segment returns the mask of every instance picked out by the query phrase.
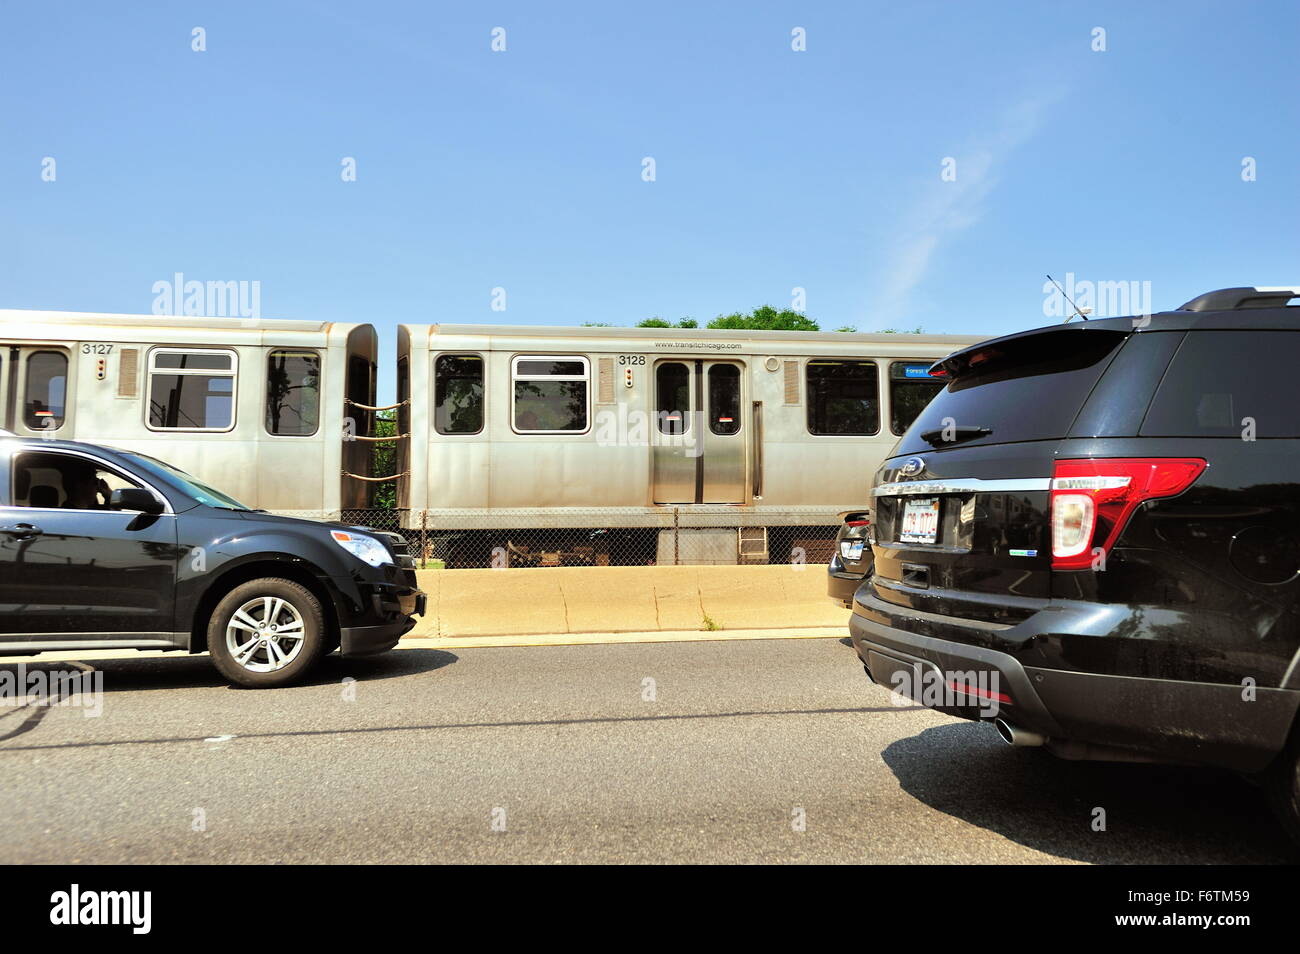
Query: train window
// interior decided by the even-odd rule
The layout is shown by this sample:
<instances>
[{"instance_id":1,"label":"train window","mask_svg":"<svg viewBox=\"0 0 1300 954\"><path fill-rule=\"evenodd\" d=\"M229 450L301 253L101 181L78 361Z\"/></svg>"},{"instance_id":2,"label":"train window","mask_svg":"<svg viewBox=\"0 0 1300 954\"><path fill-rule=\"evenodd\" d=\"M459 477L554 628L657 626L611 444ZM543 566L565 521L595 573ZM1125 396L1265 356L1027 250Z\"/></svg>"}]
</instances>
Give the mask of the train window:
<instances>
[{"instance_id":1,"label":"train window","mask_svg":"<svg viewBox=\"0 0 1300 954\"><path fill-rule=\"evenodd\" d=\"M435 395L434 418L435 428L439 434L474 434L482 431L484 416L484 359L478 355L443 354L438 356L435 363Z\"/></svg>"},{"instance_id":2,"label":"train window","mask_svg":"<svg viewBox=\"0 0 1300 954\"><path fill-rule=\"evenodd\" d=\"M316 351L274 350L268 353L267 378L266 429L271 435L286 436L309 436L315 434L319 425L320 393L320 356Z\"/></svg>"},{"instance_id":3,"label":"train window","mask_svg":"<svg viewBox=\"0 0 1300 954\"><path fill-rule=\"evenodd\" d=\"M151 429L200 430L229 430L234 425L234 405L236 374L236 355L230 351L174 349L157 349L150 353L148 396L149 405L148 424Z\"/></svg>"},{"instance_id":4,"label":"train window","mask_svg":"<svg viewBox=\"0 0 1300 954\"><path fill-rule=\"evenodd\" d=\"M398 404L397 413L397 434L409 434L409 420L410 410L409 406L410 388L409 359L405 356L401 356L398 361L398 370L396 394Z\"/></svg>"},{"instance_id":5,"label":"train window","mask_svg":"<svg viewBox=\"0 0 1300 954\"><path fill-rule=\"evenodd\" d=\"M847 359L812 359L807 362L806 371L807 421L809 432L814 435L869 436L879 432L880 424L877 365L871 361Z\"/></svg>"},{"instance_id":6,"label":"train window","mask_svg":"<svg viewBox=\"0 0 1300 954\"><path fill-rule=\"evenodd\" d=\"M901 436L940 390L945 386L943 382L929 376L930 362L893 362L890 366L889 384L891 429L893 434Z\"/></svg>"},{"instance_id":7,"label":"train window","mask_svg":"<svg viewBox=\"0 0 1300 954\"><path fill-rule=\"evenodd\" d=\"M514 358L512 364L513 394L513 422L516 431L526 433L560 433L586 431L588 424L589 395L588 391L589 363L586 357L527 356Z\"/></svg>"},{"instance_id":8,"label":"train window","mask_svg":"<svg viewBox=\"0 0 1300 954\"><path fill-rule=\"evenodd\" d=\"M30 354L27 359L23 414L25 425L31 429L55 430L64 423L65 411L68 359L65 353L53 351L38 351Z\"/></svg>"},{"instance_id":9,"label":"train window","mask_svg":"<svg viewBox=\"0 0 1300 954\"><path fill-rule=\"evenodd\" d=\"M708 374L709 409L709 422L712 433L719 435L730 435L738 433L740 429L740 370L738 366L727 364L717 364L709 367Z\"/></svg>"},{"instance_id":10,"label":"train window","mask_svg":"<svg viewBox=\"0 0 1300 954\"><path fill-rule=\"evenodd\" d=\"M656 390L659 432L668 435L679 436L690 432L690 389L691 373L687 365L679 362L665 362L656 367Z\"/></svg>"},{"instance_id":11,"label":"train window","mask_svg":"<svg viewBox=\"0 0 1300 954\"><path fill-rule=\"evenodd\" d=\"M369 408L374 402L374 388L375 366L366 356L359 354L351 354L348 360L347 379L345 389L348 403L346 420L350 425L352 434L367 436L374 436L374 411Z\"/></svg>"},{"instance_id":12,"label":"train window","mask_svg":"<svg viewBox=\"0 0 1300 954\"><path fill-rule=\"evenodd\" d=\"M543 357L541 358L516 358L516 377L551 376L586 377L586 358L559 358Z\"/></svg>"}]
</instances>

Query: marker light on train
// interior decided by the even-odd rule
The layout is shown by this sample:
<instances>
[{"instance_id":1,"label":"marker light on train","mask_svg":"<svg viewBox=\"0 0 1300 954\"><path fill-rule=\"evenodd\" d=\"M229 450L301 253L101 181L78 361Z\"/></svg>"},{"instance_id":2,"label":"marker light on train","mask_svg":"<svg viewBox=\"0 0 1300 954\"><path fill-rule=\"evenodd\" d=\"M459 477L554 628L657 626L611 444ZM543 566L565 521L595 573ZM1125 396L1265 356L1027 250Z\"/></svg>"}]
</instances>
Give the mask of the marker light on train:
<instances>
[{"instance_id":1,"label":"marker light on train","mask_svg":"<svg viewBox=\"0 0 1300 954\"><path fill-rule=\"evenodd\" d=\"M1108 555L1132 514L1140 504L1148 500L1176 496L1188 488L1206 468L1206 460L1198 458L1116 458L1112 459L1070 459L1056 461L1050 493L1053 570L1090 570L1096 555L1094 549L1100 548L1102 556Z\"/></svg>"},{"instance_id":2,"label":"marker light on train","mask_svg":"<svg viewBox=\"0 0 1300 954\"><path fill-rule=\"evenodd\" d=\"M381 542L370 536L338 530L331 530L331 537L338 545L369 565L375 567L394 563L388 551Z\"/></svg>"}]
</instances>

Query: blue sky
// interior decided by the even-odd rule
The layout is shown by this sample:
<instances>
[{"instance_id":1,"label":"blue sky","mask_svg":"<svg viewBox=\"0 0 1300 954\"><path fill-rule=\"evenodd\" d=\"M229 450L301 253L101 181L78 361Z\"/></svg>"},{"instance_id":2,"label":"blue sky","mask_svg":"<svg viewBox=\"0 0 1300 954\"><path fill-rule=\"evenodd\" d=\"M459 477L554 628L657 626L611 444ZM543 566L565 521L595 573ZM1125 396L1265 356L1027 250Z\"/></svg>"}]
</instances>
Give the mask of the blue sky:
<instances>
[{"instance_id":1,"label":"blue sky","mask_svg":"<svg viewBox=\"0 0 1300 954\"><path fill-rule=\"evenodd\" d=\"M1043 273L1095 281L1149 281L1156 310L1222 285L1300 283L1300 113L1295 54L1297 3L448 3L4 3L0 5L0 307L149 313L159 279L260 281L263 316L375 322L390 355L396 322L631 323L651 315L697 318L791 301L792 288L806 288L806 312L823 325L997 334L1043 323ZM356 158L357 181L341 181L342 158ZM491 51L492 28L506 28L506 51ZM493 288L506 288L506 312L491 310ZM206 51L191 50L192 28L206 30ZM807 51L791 50L793 28L805 29ZM1257 180L1242 181L1242 158L1255 159ZM56 159L56 181L41 180L44 157ZM1092 50L1094 27L1105 28L1105 52ZM956 180L940 177L945 157L956 159ZM654 157L656 181L643 181L643 158Z\"/></svg>"}]
</instances>

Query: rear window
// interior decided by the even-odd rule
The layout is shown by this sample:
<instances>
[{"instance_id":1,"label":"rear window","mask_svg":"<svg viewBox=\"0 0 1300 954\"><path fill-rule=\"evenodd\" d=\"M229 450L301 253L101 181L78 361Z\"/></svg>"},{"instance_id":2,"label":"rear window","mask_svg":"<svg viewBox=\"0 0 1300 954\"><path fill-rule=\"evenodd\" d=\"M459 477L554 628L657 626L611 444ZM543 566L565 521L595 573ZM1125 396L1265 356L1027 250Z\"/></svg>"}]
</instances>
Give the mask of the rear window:
<instances>
[{"instance_id":1,"label":"rear window","mask_svg":"<svg viewBox=\"0 0 1300 954\"><path fill-rule=\"evenodd\" d=\"M1067 434L1074 419L1127 332L1076 328L1035 334L973 350L970 361L973 368L958 375L924 408L901 439L896 453L905 454L934 450L935 446L921 439L921 434L951 426L989 428L992 433L956 445L964 446L1062 438Z\"/></svg>"},{"instance_id":2,"label":"rear window","mask_svg":"<svg viewBox=\"0 0 1300 954\"><path fill-rule=\"evenodd\" d=\"M1291 372L1300 358L1300 331L1193 331L1187 334L1159 385L1139 432L1143 437L1240 437L1252 424L1256 438L1300 438L1300 380Z\"/></svg>"}]
</instances>

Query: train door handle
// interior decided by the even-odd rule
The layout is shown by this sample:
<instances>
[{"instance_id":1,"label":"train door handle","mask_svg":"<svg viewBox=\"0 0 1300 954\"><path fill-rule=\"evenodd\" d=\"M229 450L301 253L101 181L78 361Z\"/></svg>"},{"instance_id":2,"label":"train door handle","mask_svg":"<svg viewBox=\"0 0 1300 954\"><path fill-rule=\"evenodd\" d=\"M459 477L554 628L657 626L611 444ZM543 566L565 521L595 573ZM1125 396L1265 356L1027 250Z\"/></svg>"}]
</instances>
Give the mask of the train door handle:
<instances>
[{"instance_id":1,"label":"train door handle","mask_svg":"<svg viewBox=\"0 0 1300 954\"><path fill-rule=\"evenodd\" d=\"M24 523L20 523L15 525L0 527L0 534L5 535L18 540L25 540L34 538L43 534L43 530L35 525Z\"/></svg>"}]
</instances>

